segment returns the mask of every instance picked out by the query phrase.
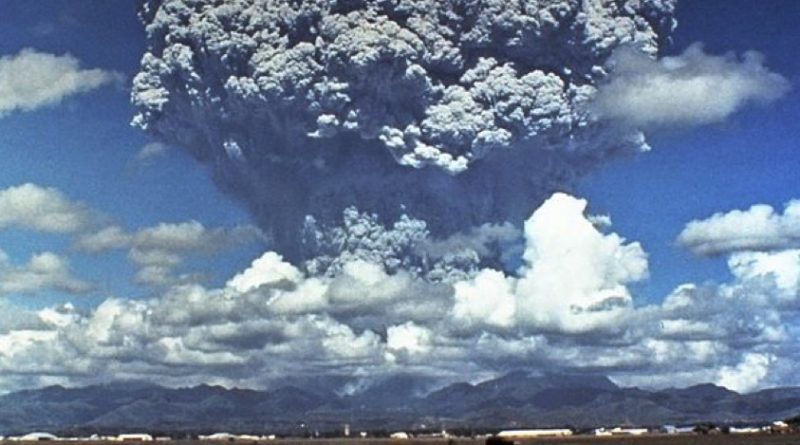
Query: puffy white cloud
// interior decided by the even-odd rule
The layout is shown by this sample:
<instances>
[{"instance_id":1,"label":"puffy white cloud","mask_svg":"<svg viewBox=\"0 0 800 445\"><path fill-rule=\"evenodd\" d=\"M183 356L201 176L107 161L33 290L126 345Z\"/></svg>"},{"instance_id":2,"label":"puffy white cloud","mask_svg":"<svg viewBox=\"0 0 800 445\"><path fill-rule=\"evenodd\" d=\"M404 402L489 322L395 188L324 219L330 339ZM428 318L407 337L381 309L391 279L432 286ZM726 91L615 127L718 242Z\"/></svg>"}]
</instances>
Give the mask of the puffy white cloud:
<instances>
[{"instance_id":1,"label":"puffy white cloud","mask_svg":"<svg viewBox=\"0 0 800 445\"><path fill-rule=\"evenodd\" d=\"M472 282L457 282L455 316L473 323L482 310L488 324L502 326L517 325L535 331L552 331L568 333L584 333L599 329L614 329L632 308L632 298L625 285L646 278L648 272L647 257L638 243L625 244L623 239L615 234L604 234L598 231L591 220L584 214L587 202L558 192L544 203L525 223L525 246L522 259L524 263L516 277L504 277L497 271L482 271Z\"/></svg>"},{"instance_id":2,"label":"puffy white cloud","mask_svg":"<svg viewBox=\"0 0 800 445\"><path fill-rule=\"evenodd\" d=\"M731 255L728 261L729 270L740 280L754 282L758 280L765 280L775 285L775 295L787 300L797 300L800 296L800 248L774 252L739 252Z\"/></svg>"},{"instance_id":3,"label":"puffy white cloud","mask_svg":"<svg viewBox=\"0 0 800 445\"><path fill-rule=\"evenodd\" d=\"M458 282L454 284L455 300L453 311L453 316L460 323L466 323L470 325L479 325L484 324L492 326L509 327L514 325L517 299L513 292L512 285L502 272L494 270L481 270L474 279Z\"/></svg>"},{"instance_id":4,"label":"puffy white cloud","mask_svg":"<svg viewBox=\"0 0 800 445\"><path fill-rule=\"evenodd\" d=\"M183 252L194 251L215 252L229 244L242 241L248 241L261 235L257 228L250 226L239 226L232 229L218 228L207 228L202 224L196 221L190 221L181 223L160 223L155 226L138 230L132 237L131 243L134 248L145 251L150 250L161 250L171 252Z\"/></svg>"},{"instance_id":5,"label":"puffy white cloud","mask_svg":"<svg viewBox=\"0 0 800 445\"><path fill-rule=\"evenodd\" d=\"M92 90L121 78L121 74L99 69L81 69L79 61L69 54L59 56L30 49L23 49L17 54L0 58L0 117L15 111L28 111L58 103L67 97Z\"/></svg>"},{"instance_id":6,"label":"puffy white cloud","mask_svg":"<svg viewBox=\"0 0 800 445\"><path fill-rule=\"evenodd\" d=\"M722 121L748 103L766 103L776 100L789 90L789 83L785 78L768 70L764 65L763 56L753 51L744 53L741 60L732 54L717 56L706 54L699 43L691 46L682 55L654 60L646 55L629 48L618 50L611 61L612 73L607 83L600 87L593 109L602 117L616 120L635 127L699 125Z\"/></svg>"},{"instance_id":7,"label":"puffy white cloud","mask_svg":"<svg viewBox=\"0 0 800 445\"><path fill-rule=\"evenodd\" d=\"M29 354L31 349L39 346L43 346L48 343L52 343L56 339L58 334L54 331L36 330L15 330L0 337L0 355L4 358L13 358L18 355ZM22 357L24 358L32 359L34 357Z\"/></svg>"},{"instance_id":8,"label":"puffy white cloud","mask_svg":"<svg viewBox=\"0 0 800 445\"><path fill-rule=\"evenodd\" d=\"M127 232L119 226L107 226L95 232L87 232L80 235L74 242L74 246L77 250L90 253L97 253L110 250L128 248L130 260L139 267L136 278L139 283L153 285L164 285L194 279L190 274L179 277L173 276L173 272L180 266L188 255L208 255L233 246L252 242L263 238L261 231L251 225L243 225L230 228L217 227L208 228L195 220L179 223L163 223L150 227L146 227L133 232Z\"/></svg>"},{"instance_id":9,"label":"puffy white cloud","mask_svg":"<svg viewBox=\"0 0 800 445\"><path fill-rule=\"evenodd\" d=\"M17 306L11 303L6 299L0 298L0 334L4 334L11 331L34 329L42 327L40 318L33 312Z\"/></svg>"},{"instance_id":10,"label":"puffy white cloud","mask_svg":"<svg viewBox=\"0 0 800 445\"><path fill-rule=\"evenodd\" d=\"M431 347L431 339L432 335L430 331L424 327L418 326L412 322L408 322L401 325L391 326L387 329L387 338L386 345L390 351L405 351L411 354L422 353L429 351Z\"/></svg>"},{"instance_id":11,"label":"puffy white cloud","mask_svg":"<svg viewBox=\"0 0 800 445\"><path fill-rule=\"evenodd\" d=\"M45 308L37 312L36 315L39 321L45 325L60 328L66 327L78 321L80 317L75 308L71 303L66 303L59 306Z\"/></svg>"},{"instance_id":12,"label":"puffy white cloud","mask_svg":"<svg viewBox=\"0 0 800 445\"><path fill-rule=\"evenodd\" d=\"M20 266L16 266L12 264L5 253L0 252L0 294L33 294L47 290L55 290L75 294L85 293L93 289L91 284L72 276L67 260L51 252L45 252L33 255L27 264Z\"/></svg>"},{"instance_id":13,"label":"puffy white cloud","mask_svg":"<svg viewBox=\"0 0 800 445\"><path fill-rule=\"evenodd\" d=\"M631 296L625 285L646 278L648 273L647 257L639 243L624 244L624 240L615 234L602 235L584 215L587 202L562 194L555 194L537 210L525 224L526 246L523 258L526 264L523 268L517 290L520 300L517 305L520 318L536 326L573 331L588 331L607 323L614 323L616 318L632 304Z\"/></svg>"},{"instance_id":14,"label":"puffy white cloud","mask_svg":"<svg viewBox=\"0 0 800 445\"><path fill-rule=\"evenodd\" d=\"M762 379L767 375L771 362L774 361L774 357L765 354L749 353L743 357L743 361L734 367L725 367L720 371L718 383L723 386L735 391L746 392L757 388Z\"/></svg>"},{"instance_id":15,"label":"puffy white cloud","mask_svg":"<svg viewBox=\"0 0 800 445\"><path fill-rule=\"evenodd\" d=\"M118 226L108 226L97 231L85 233L78 236L73 245L77 250L90 253L94 253L127 247L131 241L131 236Z\"/></svg>"},{"instance_id":16,"label":"puffy white cloud","mask_svg":"<svg viewBox=\"0 0 800 445\"><path fill-rule=\"evenodd\" d=\"M157 285L165 285L175 282L176 278L172 276L172 272L183 263L185 256L193 254L211 254L234 245L251 242L262 237L260 230L250 226L238 226L231 229L221 228L207 228L195 220L177 224L161 223L156 226L142 229L131 235L129 257L140 269L137 275L137 281L144 284Z\"/></svg>"},{"instance_id":17,"label":"puffy white cloud","mask_svg":"<svg viewBox=\"0 0 800 445\"><path fill-rule=\"evenodd\" d=\"M694 341L709 340L717 342L723 342L733 349L747 349L756 344L777 344L787 339L784 323L776 300L778 296L774 293L774 284L767 280L735 280L730 283L716 286L709 285L701 286L690 284L680 286L667 296L654 315L659 325L659 336L665 339L681 341Z\"/></svg>"},{"instance_id":18,"label":"puffy white cloud","mask_svg":"<svg viewBox=\"0 0 800 445\"><path fill-rule=\"evenodd\" d=\"M771 206L763 204L754 205L746 210L735 210L725 213L717 213L708 218L689 222L677 238L678 243L699 255L711 256L740 251L756 251L800 248L800 201L794 200L787 203L782 214L775 211Z\"/></svg>"},{"instance_id":19,"label":"puffy white cloud","mask_svg":"<svg viewBox=\"0 0 800 445\"><path fill-rule=\"evenodd\" d=\"M0 190L0 229L11 227L47 232L62 233L74 232L87 228L92 219L90 211L81 203L70 200L59 191L53 188L43 187L35 184L27 183Z\"/></svg>"},{"instance_id":20,"label":"puffy white cloud","mask_svg":"<svg viewBox=\"0 0 800 445\"><path fill-rule=\"evenodd\" d=\"M349 326L332 322L329 320L322 320L316 323L324 329L324 337L321 344L328 354L338 359L343 359L347 361L357 360L355 363L359 363L361 359L374 359L375 354L383 349L381 344L380 337L372 331L367 330L359 335L355 334Z\"/></svg>"},{"instance_id":21,"label":"puffy white cloud","mask_svg":"<svg viewBox=\"0 0 800 445\"><path fill-rule=\"evenodd\" d=\"M301 272L289 263L283 261L283 258L278 254L274 252L266 252L252 263L249 267L229 280L227 285L240 293L244 293L266 284L274 284L285 280L294 283L300 281L301 277Z\"/></svg>"}]
</instances>

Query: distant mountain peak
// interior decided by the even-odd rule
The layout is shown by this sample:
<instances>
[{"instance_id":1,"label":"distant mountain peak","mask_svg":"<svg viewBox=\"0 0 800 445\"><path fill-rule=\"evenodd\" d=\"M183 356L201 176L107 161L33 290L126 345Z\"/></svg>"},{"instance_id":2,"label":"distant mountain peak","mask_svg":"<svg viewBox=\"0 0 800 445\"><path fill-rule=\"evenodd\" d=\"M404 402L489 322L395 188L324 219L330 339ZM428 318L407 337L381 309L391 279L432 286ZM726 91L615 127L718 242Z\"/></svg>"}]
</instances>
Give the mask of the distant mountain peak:
<instances>
[{"instance_id":1,"label":"distant mountain peak","mask_svg":"<svg viewBox=\"0 0 800 445\"><path fill-rule=\"evenodd\" d=\"M303 434L298 425L322 431L339 429L344 421L366 429L408 429L409 425L447 423L450 427L501 428L524 424L533 427L546 427L568 424L584 427L604 426L617 424L650 425L661 423L720 422L772 420L792 417L800 411L800 388L773 389L742 395L715 384L701 384L686 388L651 391L634 388L620 388L605 376L574 373L533 374L523 370L517 370L478 384L455 383L431 392L416 392L417 388L431 387L436 383L416 376L399 376L377 379L363 391L353 395L338 394L321 386L309 388L299 385L286 385L268 390L227 389L221 386L204 384L186 388L168 388L141 381L117 381L80 388L49 387L0 395L0 435L38 430L57 432L68 430L95 433L115 432L121 427L143 431L229 431L233 432ZM330 383L341 384L342 380L336 377Z\"/></svg>"}]
</instances>

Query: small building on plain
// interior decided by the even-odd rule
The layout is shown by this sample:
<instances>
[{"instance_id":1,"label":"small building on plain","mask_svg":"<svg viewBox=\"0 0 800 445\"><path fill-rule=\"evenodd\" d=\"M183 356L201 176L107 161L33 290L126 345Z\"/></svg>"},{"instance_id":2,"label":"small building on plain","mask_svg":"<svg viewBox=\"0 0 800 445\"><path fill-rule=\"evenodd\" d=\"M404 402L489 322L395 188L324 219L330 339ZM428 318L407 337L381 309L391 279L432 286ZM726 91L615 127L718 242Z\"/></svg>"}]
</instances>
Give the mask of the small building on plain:
<instances>
[{"instance_id":1,"label":"small building on plain","mask_svg":"<svg viewBox=\"0 0 800 445\"><path fill-rule=\"evenodd\" d=\"M593 430L592 434L595 436L605 437L606 436L610 436L612 435L611 431L610 431L605 428L601 427L594 430Z\"/></svg>"},{"instance_id":2,"label":"small building on plain","mask_svg":"<svg viewBox=\"0 0 800 445\"><path fill-rule=\"evenodd\" d=\"M153 441L153 436L149 434L139 433L131 433L127 434L121 434L117 436L117 440L120 441L147 442Z\"/></svg>"},{"instance_id":3,"label":"small building on plain","mask_svg":"<svg viewBox=\"0 0 800 445\"><path fill-rule=\"evenodd\" d=\"M631 435L636 436L648 434L649 430L645 428L627 428L617 427L610 430L612 435Z\"/></svg>"},{"instance_id":4,"label":"small building on plain","mask_svg":"<svg viewBox=\"0 0 800 445\"><path fill-rule=\"evenodd\" d=\"M511 440L518 439L522 439L546 437L564 437L574 435L571 429L526 429L524 430L507 430L499 432L496 436L498 438Z\"/></svg>"},{"instance_id":5,"label":"small building on plain","mask_svg":"<svg viewBox=\"0 0 800 445\"><path fill-rule=\"evenodd\" d=\"M759 433L763 430L762 429L758 427L730 427L729 429L729 433L732 434L754 434Z\"/></svg>"},{"instance_id":6,"label":"small building on plain","mask_svg":"<svg viewBox=\"0 0 800 445\"><path fill-rule=\"evenodd\" d=\"M208 435L199 435L199 440L227 441L231 441L235 440L236 436L230 433L224 432L218 432Z\"/></svg>"},{"instance_id":7,"label":"small building on plain","mask_svg":"<svg viewBox=\"0 0 800 445\"><path fill-rule=\"evenodd\" d=\"M663 425L660 429L661 432L668 434L691 434L695 432L695 426L685 426L667 425Z\"/></svg>"},{"instance_id":8,"label":"small building on plain","mask_svg":"<svg viewBox=\"0 0 800 445\"><path fill-rule=\"evenodd\" d=\"M782 433L780 434L791 432L792 429L790 425L784 421L778 420L773 422L768 428L770 433Z\"/></svg>"},{"instance_id":9,"label":"small building on plain","mask_svg":"<svg viewBox=\"0 0 800 445\"><path fill-rule=\"evenodd\" d=\"M52 434L44 432L32 432L19 437L17 440L22 441L53 441L58 440L58 437Z\"/></svg>"}]
</instances>

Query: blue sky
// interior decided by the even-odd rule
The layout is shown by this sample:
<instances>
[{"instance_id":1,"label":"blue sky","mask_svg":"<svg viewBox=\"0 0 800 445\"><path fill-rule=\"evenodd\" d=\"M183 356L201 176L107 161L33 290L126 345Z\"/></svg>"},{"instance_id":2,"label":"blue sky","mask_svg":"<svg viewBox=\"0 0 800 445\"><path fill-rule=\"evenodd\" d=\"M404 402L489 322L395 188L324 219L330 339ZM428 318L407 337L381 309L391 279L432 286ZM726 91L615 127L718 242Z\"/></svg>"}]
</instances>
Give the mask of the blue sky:
<instances>
[{"instance_id":1,"label":"blue sky","mask_svg":"<svg viewBox=\"0 0 800 445\"><path fill-rule=\"evenodd\" d=\"M193 292L218 300L232 289L244 295L255 290L248 284L279 275L304 290L324 285L336 290L349 285L302 278L294 267L269 254L250 264L271 246L252 226L255 220L238 198L221 192L211 179L213 168L197 162L181 149L169 146L142 160L142 149L157 142L129 124L137 110L131 104L131 81L138 71L148 36L136 16L136 1L72 0L68 1L5 2L0 9L0 57L17 55L25 48L57 56L72 55L83 69L102 69L113 77L101 86L28 111L14 110L0 117L0 190L28 183L60 191L70 202L86 206L94 215L87 233L115 227L125 232L117 246L92 253L78 247L78 232L55 233L14 225L0 230L0 247L17 267L42 251L52 252L69 261L70 275L91 285L89 291L65 292L55 284L30 291L9 291L0 297L22 311L42 311L68 301L79 308L80 317L67 309L57 309L58 316L90 325L103 317L89 315L98 304L120 313L133 309L109 297L135 300L154 299L153 307L165 308L191 293L179 284L197 285ZM796 124L800 115L800 61L795 53L800 44L800 4L794 0L683 0L677 7L678 26L669 45L661 49L663 56L678 56L693 43L701 41L707 54L761 52L767 69L786 78L792 89L770 103L743 107L720 122L676 128L659 127L646 132L652 151L605 162L579 181L575 195L588 201L588 213L610 215L613 225L606 230L642 244L643 251L591 232L586 237L615 246L612 252L596 249L622 261L611 269L634 306L661 305L680 283L711 284L715 296L750 288L738 281L749 272L729 267L730 256L703 257L676 243L687 222L756 204L768 204L778 209L800 196L800 132ZM778 383L795 361L779 362L774 357L798 353L785 346L798 327L789 321L781 325L781 338L749 350L692 340L699 360L674 369L660 363L653 365L652 379L631 369L651 369L626 357L607 368L625 382L663 386L672 372L681 383L712 379L744 389ZM343 321L330 311L285 330L345 334L342 341L396 364L408 362L410 370L425 368L419 355L433 349L437 331L412 317L408 321L392 316L373 332L369 316ZM270 360L248 350L245 357L206 357L202 364L230 366L231 371L213 371L198 365L196 374L173 374L169 383L208 381L257 387L267 380L245 375L241 367L256 369ZM565 334L574 353L594 343L583 336L621 336L603 321L579 318L545 326L543 332ZM486 338L510 332L509 322L502 313L493 312L486 327L474 319L473 307L459 312L471 329L485 329L474 347L516 352L546 338L492 346ZM203 224L201 240L189 247L161 248L155 244L187 228L190 220ZM489 375L493 358L482 357L456 360L451 368L431 373L451 378L464 365L478 378ZM405 286L381 271L359 263L342 273L349 278L374 283L384 279L391 290ZM544 349L524 352L531 366L568 366L555 360L557 340ZM586 230L579 201L552 200L575 223L575 231ZM0 379L0 389L59 381L57 377L30 379L37 372L26 372L25 377ZM146 267L172 262L173 255L179 257L160 283L140 279ZM488 272L460 288L478 294L503 280ZM646 311L619 316L651 327L662 323L657 316ZM274 373L292 373L300 355L275 365ZM132 377L105 363L98 378ZM352 373L352 357L323 341ZM5 333L17 329L0 316L0 347ZM569 366L606 369L606 365L579 361ZM384 341L391 352L375 353L370 347ZM528 243L546 243L547 238L529 234ZM155 368L144 373L145 378L165 371ZM80 375L94 373L93 368L71 371ZM647 274L641 268L644 251L647 255ZM527 302L545 307L549 304L533 298ZM768 365L778 370L773 374L761 373ZM172 235L154 234L159 227ZM243 271L238 282L227 280ZM269 300L280 302L280 291ZM641 348L653 346L650 337ZM538 220L546 228L544 212Z\"/></svg>"}]
</instances>

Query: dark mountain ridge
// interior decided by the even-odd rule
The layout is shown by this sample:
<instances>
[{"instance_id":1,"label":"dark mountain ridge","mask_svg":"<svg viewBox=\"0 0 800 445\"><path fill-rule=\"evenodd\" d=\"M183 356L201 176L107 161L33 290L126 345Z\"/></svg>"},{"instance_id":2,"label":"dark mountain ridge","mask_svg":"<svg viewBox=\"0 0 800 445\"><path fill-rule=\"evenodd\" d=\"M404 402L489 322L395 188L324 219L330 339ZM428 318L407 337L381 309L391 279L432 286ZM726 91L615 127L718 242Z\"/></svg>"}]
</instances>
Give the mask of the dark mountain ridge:
<instances>
[{"instance_id":1,"label":"dark mountain ridge","mask_svg":"<svg viewBox=\"0 0 800 445\"><path fill-rule=\"evenodd\" d=\"M269 390L229 389L219 386L202 385L188 388L167 388L144 382L121 382L76 388L54 386L0 395L0 434L5 435L41 430L54 432L113 433L123 431L153 431L207 433L218 431L303 435L315 431L337 431L347 422L353 430L449 428L488 428L573 426L579 428L625 424L653 426L670 423L714 422L723 423L766 421L788 418L800 414L800 388L775 388L747 394L740 394L719 386L707 384L685 388L650 391L637 388L621 388L605 377L578 375L533 375L523 372L515 372L477 384L457 383L432 391L430 383L411 376L394 377L377 382L356 393L344 394L336 388L284 386Z\"/></svg>"}]
</instances>

